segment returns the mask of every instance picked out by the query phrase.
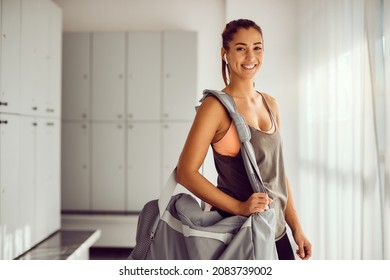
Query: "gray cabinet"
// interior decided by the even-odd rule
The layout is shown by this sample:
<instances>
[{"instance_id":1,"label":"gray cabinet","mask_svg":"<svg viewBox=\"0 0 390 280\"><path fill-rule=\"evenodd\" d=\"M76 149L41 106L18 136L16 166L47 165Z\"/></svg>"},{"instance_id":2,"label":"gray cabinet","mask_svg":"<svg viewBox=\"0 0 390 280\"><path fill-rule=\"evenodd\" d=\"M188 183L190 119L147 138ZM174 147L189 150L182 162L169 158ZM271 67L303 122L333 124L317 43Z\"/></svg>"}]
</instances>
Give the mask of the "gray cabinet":
<instances>
[{"instance_id":1,"label":"gray cabinet","mask_svg":"<svg viewBox=\"0 0 390 280\"><path fill-rule=\"evenodd\" d=\"M163 116L165 120L192 120L195 114L194 107L196 103L197 87L197 57L196 53L197 43L197 37L195 32L173 31L163 32L163 85L162 89L163 101Z\"/></svg>"},{"instance_id":2,"label":"gray cabinet","mask_svg":"<svg viewBox=\"0 0 390 280\"><path fill-rule=\"evenodd\" d=\"M161 58L161 32L130 32L128 35L128 76L127 99L127 119L132 120L148 120L157 121L161 119L161 67L162 63Z\"/></svg>"},{"instance_id":3,"label":"gray cabinet","mask_svg":"<svg viewBox=\"0 0 390 280\"><path fill-rule=\"evenodd\" d=\"M69 121L62 124L62 167L61 185L66 187L61 187L61 192L62 210L90 210L91 208L90 196L91 192L90 177L90 170L91 166L90 161L90 123L85 121L83 122L73 122Z\"/></svg>"},{"instance_id":4,"label":"gray cabinet","mask_svg":"<svg viewBox=\"0 0 390 280\"><path fill-rule=\"evenodd\" d=\"M103 211L125 211L125 154L124 150L125 144L125 127L123 122L94 122L92 125L92 154L91 158L92 162L92 210Z\"/></svg>"},{"instance_id":5,"label":"gray cabinet","mask_svg":"<svg viewBox=\"0 0 390 280\"><path fill-rule=\"evenodd\" d=\"M63 38L63 54L62 89L63 93L62 98L62 118L65 120L84 120L90 117L90 49L91 33L64 33Z\"/></svg>"},{"instance_id":6,"label":"gray cabinet","mask_svg":"<svg viewBox=\"0 0 390 280\"><path fill-rule=\"evenodd\" d=\"M142 32L133 31L127 32L65 33L63 37L64 58L63 75L64 79L63 110L63 171L62 210L78 211L136 212L141 210L145 202L158 197L161 188L165 182L166 173L172 171L177 161L195 113L197 76L197 36L195 32ZM77 127L87 122L91 128L88 132L81 132ZM89 166L89 173L80 166ZM89 162L85 163L87 156L90 150ZM89 133L89 137L84 137L84 133Z\"/></svg>"},{"instance_id":7,"label":"gray cabinet","mask_svg":"<svg viewBox=\"0 0 390 280\"><path fill-rule=\"evenodd\" d=\"M134 122L127 125L127 191L126 195L127 199L127 211L140 211L145 203L153 199L157 198L160 192L161 178L161 124L157 122L144 123L140 122Z\"/></svg>"},{"instance_id":8,"label":"gray cabinet","mask_svg":"<svg viewBox=\"0 0 390 280\"><path fill-rule=\"evenodd\" d=\"M92 111L92 120L120 120L124 119L125 109L125 67L126 63L125 54L125 40L126 38L125 33L93 33L92 36L93 45L92 64Z\"/></svg>"},{"instance_id":9,"label":"gray cabinet","mask_svg":"<svg viewBox=\"0 0 390 280\"><path fill-rule=\"evenodd\" d=\"M163 167L162 182L165 183L169 177L170 174L177 164L180 154L184 146L186 138L192 124L193 123L188 121L186 122L167 122L162 124L162 153L163 161L162 165Z\"/></svg>"}]
</instances>

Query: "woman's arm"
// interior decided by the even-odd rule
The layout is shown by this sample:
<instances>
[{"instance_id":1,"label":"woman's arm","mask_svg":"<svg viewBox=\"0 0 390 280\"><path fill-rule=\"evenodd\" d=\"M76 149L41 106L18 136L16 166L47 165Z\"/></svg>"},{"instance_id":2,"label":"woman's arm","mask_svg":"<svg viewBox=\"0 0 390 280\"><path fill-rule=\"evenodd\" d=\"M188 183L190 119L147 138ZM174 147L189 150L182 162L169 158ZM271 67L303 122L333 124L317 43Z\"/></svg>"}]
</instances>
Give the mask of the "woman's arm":
<instances>
[{"instance_id":1,"label":"woman's arm","mask_svg":"<svg viewBox=\"0 0 390 280\"><path fill-rule=\"evenodd\" d=\"M268 197L264 194L254 194L246 202L242 202L228 195L221 191L208 181L203 175L198 172L207 154L210 144L217 141L222 138L230 125L230 119L222 104L216 99L212 97L208 97L202 103L197 113L180 157L177 168L177 181L202 200L223 211L236 215L249 216L251 213L264 211L268 206Z\"/></svg>"},{"instance_id":2,"label":"woman's arm","mask_svg":"<svg viewBox=\"0 0 390 280\"><path fill-rule=\"evenodd\" d=\"M290 183L286 175L287 195L287 202L285 212L285 218L288 225L292 231L293 236L296 243L298 247L297 253L301 259L309 259L311 255L311 248L312 246L304 234L296 211L292 194ZM280 130L280 117L278 105L275 99L269 95L265 95L268 103L275 115L276 121Z\"/></svg>"},{"instance_id":3,"label":"woman's arm","mask_svg":"<svg viewBox=\"0 0 390 280\"><path fill-rule=\"evenodd\" d=\"M288 193L288 197L285 212L285 217L286 221L290 228L292 232L294 240L298 247L297 253L301 259L306 260L311 257L311 249L312 245L304 234L297 214L295 207L291 189L289 181L286 175L286 181Z\"/></svg>"}]
</instances>

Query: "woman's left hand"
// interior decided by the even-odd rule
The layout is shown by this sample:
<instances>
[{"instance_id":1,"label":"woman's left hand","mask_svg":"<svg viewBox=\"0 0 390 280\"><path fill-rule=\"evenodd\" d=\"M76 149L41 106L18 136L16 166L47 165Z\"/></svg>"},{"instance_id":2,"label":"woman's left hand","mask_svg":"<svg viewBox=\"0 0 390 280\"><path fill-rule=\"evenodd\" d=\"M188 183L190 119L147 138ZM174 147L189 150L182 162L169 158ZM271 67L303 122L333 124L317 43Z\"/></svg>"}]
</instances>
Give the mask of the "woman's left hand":
<instances>
[{"instance_id":1,"label":"woman's left hand","mask_svg":"<svg viewBox=\"0 0 390 280\"><path fill-rule=\"evenodd\" d=\"M312 245L302 231L295 231L297 232L293 232L293 237L298 247L298 248L296 251L297 255L303 260L307 260L311 257L312 251Z\"/></svg>"}]
</instances>

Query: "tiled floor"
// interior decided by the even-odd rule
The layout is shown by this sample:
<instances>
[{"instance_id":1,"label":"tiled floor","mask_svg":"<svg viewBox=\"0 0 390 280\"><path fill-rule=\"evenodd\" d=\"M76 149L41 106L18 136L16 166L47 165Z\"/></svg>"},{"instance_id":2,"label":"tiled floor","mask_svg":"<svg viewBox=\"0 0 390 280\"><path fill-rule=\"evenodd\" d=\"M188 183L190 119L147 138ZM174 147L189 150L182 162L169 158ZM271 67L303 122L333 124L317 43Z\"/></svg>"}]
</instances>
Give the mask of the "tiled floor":
<instances>
[{"instance_id":1,"label":"tiled floor","mask_svg":"<svg viewBox=\"0 0 390 280\"><path fill-rule=\"evenodd\" d=\"M91 247L89 251L91 261L92 260L126 260L130 254L132 249L128 248L107 248Z\"/></svg>"}]
</instances>

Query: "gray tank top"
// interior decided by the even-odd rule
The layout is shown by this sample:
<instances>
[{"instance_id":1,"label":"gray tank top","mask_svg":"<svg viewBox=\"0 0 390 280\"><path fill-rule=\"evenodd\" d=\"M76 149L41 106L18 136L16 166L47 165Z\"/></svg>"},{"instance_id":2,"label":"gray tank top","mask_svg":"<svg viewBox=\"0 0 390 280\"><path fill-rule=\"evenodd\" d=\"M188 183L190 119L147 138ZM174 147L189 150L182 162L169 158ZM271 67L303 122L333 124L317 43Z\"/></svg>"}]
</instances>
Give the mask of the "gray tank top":
<instances>
[{"instance_id":1,"label":"gray tank top","mask_svg":"<svg viewBox=\"0 0 390 280\"><path fill-rule=\"evenodd\" d=\"M251 133L251 142L254 149L258 166L266 188L268 189L268 194L273 200L271 205L275 210L277 220L275 236L276 240L280 239L286 231L286 225L284 212L287 200L287 189L282 149L281 135L273 114L268 105L264 97L263 98L272 122L275 127L275 131L271 134L261 131L249 126ZM231 196L241 201L245 201L249 198L253 191L246 173L245 167L240 153L236 156L229 156L221 155L213 149L214 158L216 169L218 174L217 187ZM223 216L228 216L229 214L217 209Z\"/></svg>"}]
</instances>

